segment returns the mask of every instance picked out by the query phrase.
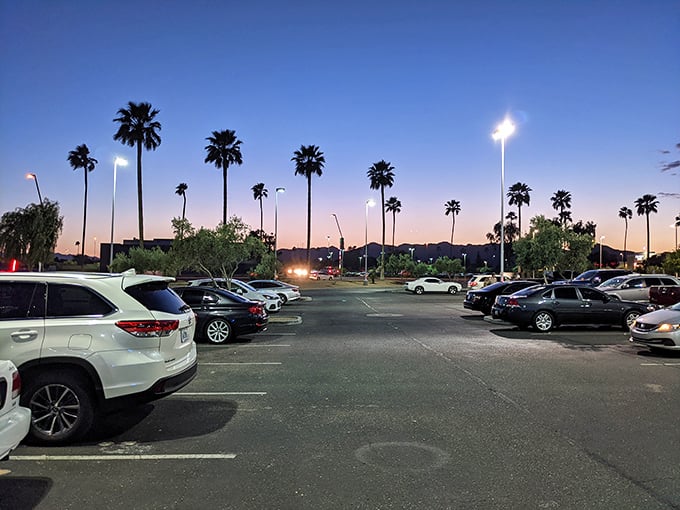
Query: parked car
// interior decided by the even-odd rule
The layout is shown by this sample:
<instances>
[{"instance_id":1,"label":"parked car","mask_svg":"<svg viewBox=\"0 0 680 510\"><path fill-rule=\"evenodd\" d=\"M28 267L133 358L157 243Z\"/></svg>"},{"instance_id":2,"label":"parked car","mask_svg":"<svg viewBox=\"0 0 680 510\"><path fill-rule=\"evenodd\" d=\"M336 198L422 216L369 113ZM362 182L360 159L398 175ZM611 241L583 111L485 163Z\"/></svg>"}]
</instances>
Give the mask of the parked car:
<instances>
[{"instance_id":1,"label":"parked car","mask_svg":"<svg viewBox=\"0 0 680 510\"><path fill-rule=\"evenodd\" d=\"M663 307L672 305L676 303L680 302L680 285L669 285L667 286L654 286L649 289L650 303Z\"/></svg>"},{"instance_id":2,"label":"parked car","mask_svg":"<svg viewBox=\"0 0 680 510\"><path fill-rule=\"evenodd\" d=\"M596 287L600 290L608 294L616 296L623 300L650 302L650 287L662 285L680 285L680 279L664 274L631 274L623 276L612 278Z\"/></svg>"},{"instance_id":3,"label":"parked car","mask_svg":"<svg viewBox=\"0 0 680 510\"><path fill-rule=\"evenodd\" d=\"M503 282L496 282L486 286L481 289L468 291L463 304L464 308L472 310L480 311L485 315L491 314L491 309L497 296L502 295L508 295L523 289L537 284L537 282L524 280L508 280Z\"/></svg>"},{"instance_id":4,"label":"parked car","mask_svg":"<svg viewBox=\"0 0 680 510\"><path fill-rule=\"evenodd\" d=\"M252 287L262 291L264 289L273 291L279 296L283 304L285 304L289 301L300 299L301 295L299 287L277 280L252 280L248 282Z\"/></svg>"},{"instance_id":5,"label":"parked car","mask_svg":"<svg viewBox=\"0 0 680 510\"><path fill-rule=\"evenodd\" d=\"M637 318L631 329L631 335L630 342L642 346L648 347L652 350L680 350L680 303L677 303L673 306L645 314Z\"/></svg>"},{"instance_id":6,"label":"parked car","mask_svg":"<svg viewBox=\"0 0 680 510\"><path fill-rule=\"evenodd\" d=\"M35 441L53 444L73 441L88 433L98 415L134 404L159 398L179 390L195 377L197 369L196 347L193 340L196 324L194 312L168 287L173 278L148 275L137 275L133 269L120 274L46 272L0 273L0 359L9 359L18 367L23 383L21 405L30 408L32 415L30 434Z\"/></svg>"},{"instance_id":7,"label":"parked car","mask_svg":"<svg viewBox=\"0 0 680 510\"><path fill-rule=\"evenodd\" d=\"M444 281L435 277L423 277L413 281L405 282L405 290L419 295L428 292L446 292L450 294L455 294L462 290L462 285L456 282Z\"/></svg>"},{"instance_id":8,"label":"parked car","mask_svg":"<svg viewBox=\"0 0 680 510\"><path fill-rule=\"evenodd\" d=\"M545 332L561 325L569 324L592 325L618 325L627 330L639 316L653 310L652 305L620 300L619 298L604 293L596 289L580 285L555 283L530 287L519 291L507 297L503 302L503 310L499 309L501 305L498 298L492 310L492 316L515 324L521 328L532 326L538 331Z\"/></svg>"},{"instance_id":9,"label":"parked car","mask_svg":"<svg viewBox=\"0 0 680 510\"><path fill-rule=\"evenodd\" d=\"M214 344L223 344L241 335L260 332L266 328L269 318L267 313L262 303L249 300L237 294L218 287L196 286L187 286L174 289L191 308L196 315L196 336Z\"/></svg>"},{"instance_id":10,"label":"parked car","mask_svg":"<svg viewBox=\"0 0 680 510\"><path fill-rule=\"evenodd\" d=\"M21 376L13 363L8 360L0 360L0 460L6 460L9 456L10 452L14 450L25 437L29 431L31 420L31 413L30 409L20 406Z\"/></svg>"},{"instance_id":11,"label":"parked car","mask_svg":"<svg viewBox=\"0 0 680 510\"><path fill-rule=\"evenodd\" d=\"M331 271L324 269L319 270L312 270L309 274L309 278L315 280L333 280L336 275Z\"/></svg>"},{"instance_id":12,"label":"parked car","mask_svg":"<svg viewBox=\"0 0 680 510\"><path fill-rule=\"evenodd\" d=\"M474 290L479 289L497 282L501 279L497 275L484 274L480 274L478 275L473 275L467 283L467 287Z\"/></svg>"},{"instance_id":13,"label":"parked car","mask_svg":"<svg viewBox=\"0 0 680 510\"><path fill-rule=\"evenodd\" d=\"M627 275L633 272L629 270L619 269L595 269L586 271L580 274L572 280L567 282L570 283L595 287L615 277Z\"/></svg>"},{"instance_id":14,"label":"parked car","mask_svg":"<svg viewBox=\"0 0 680 510\"><path fill-rule=\"evenodd\" d=\"M275 313L280 311L283 302L277 293L267 289L257 289L246 283L236 279L231 279L229 283L223 278L216 278L214 279L206 278L202 279L192 280L187 283L188 286L217 286L238 294L251 301L258 301L263 303L268 313Z\"/></svg>"}]
</instances>

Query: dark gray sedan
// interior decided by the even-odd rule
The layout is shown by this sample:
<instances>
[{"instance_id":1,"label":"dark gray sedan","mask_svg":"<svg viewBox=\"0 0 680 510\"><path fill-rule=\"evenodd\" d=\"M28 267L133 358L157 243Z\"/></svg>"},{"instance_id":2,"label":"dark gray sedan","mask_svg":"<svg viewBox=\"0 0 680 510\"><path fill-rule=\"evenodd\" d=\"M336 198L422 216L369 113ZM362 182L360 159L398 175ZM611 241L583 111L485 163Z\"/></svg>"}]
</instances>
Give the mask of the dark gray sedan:
<instances>
[{"instance_id":1,"label":"dark gray sedan","mask_svg":"<svg viewBox=\"0 0 680 510\"><path fill-rule=\"evenodd\" d=\"M515 324L521 328L531 327L544 333L560 325L572 324L585 325L617 325L629 330L634 321L641 315L653 310L653 305L624 301L592 288L569 284L551 284L531 287L497 300L492 310L492 316Z\"/></svg>"}]
</instances>

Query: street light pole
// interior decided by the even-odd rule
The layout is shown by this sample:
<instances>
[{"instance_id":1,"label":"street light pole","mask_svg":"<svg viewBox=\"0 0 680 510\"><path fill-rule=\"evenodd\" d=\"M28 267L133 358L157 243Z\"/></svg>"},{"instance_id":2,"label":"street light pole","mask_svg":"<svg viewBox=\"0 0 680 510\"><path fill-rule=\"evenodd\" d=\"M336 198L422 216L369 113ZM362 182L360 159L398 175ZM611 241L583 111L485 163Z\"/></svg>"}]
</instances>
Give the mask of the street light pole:
<instances>
[{"instance_id":1,"label":"street light pole","mask_svg":"<svg viewBox=\"0 0 680 510\"><path fill-rule=\"evenodd\" d=\"M337 214L333 213L330 215L334 217L340 235L339 244L339 269L340 275L338 276L342 279L343 258L344 250L344 239L339 223L338 219Z\"/></svg>"},{"instance_id":2,"label":"street light pole","mask_svg":"<svg viewBox=\"0 0 680 510\"><path fill-rule=\"evenodd\" d=\"M368 285L368 271L367 267L368 257L368 211L369 207L374 207L375 203L372 199L368 199L365 204L365 242L364 265L364 285Z\"/></svg>"},{"instance_id":3,"label":"street light pole","mask_svg":"<svg viewBox=\"0 0 680 510\"><path fill-rule=\"evenodd\" d=\"M602 242L605 238L605 236L603 234L601 237L600 235L599 252L599 265L601 269L602 267L603 260L602 251Z\"/></svg>"},{"instance_id":4,"label":"street light pole","mask_svg":"<svg viewBox=\"0 0 680 510\"><path fill-rule=\"evenodd\" d=\"M277 187L275 193L275 222L274 245L274 253L275 257L274 262L274 279L278 279L278 258L277 254L278 232L278 193L285 193L285 188L281 187Z\"/></svg>"},{"instance_id":5,"label":"street light pole","mask_svg":"<svg viewBox=\"0 0 680 510\"><path fill-rule=\"evenodd\" d=\"M34 180L36 187L39 200L41 207L43 206L43 202L41 194L39 187L37 175L34 173L27 173L26 178Z\"/></svg>"},{"instance_id":6,"label":"street light pole","mask_svg":"<svg viewBox=\"0 0 680 510\"><path fill-rule=\"evenodd\" d=\"M116 190L117 168L119 166L127 166L128 163L126 159L120 157L116 157L114 161L113 182L112 202L111 217L110 247L109 267L109 271L111 271L111 267L113 260L113 251L114 229L115 207L115 194Z\"/></svg>"},{"instance_id":7,"label":"street light pole","mask_svg":"<svg viewBox=\"0 0 680 510\"><path fill-rule=\"evenodd\" d=\"M492 134L493 140L501 140L501 185L500 196L501 200L500 217L500 281L504 281L504 213L505 187L504 183L505 177L505 139L513 133L515 128L514 124L507 117L496 129Z\"/></svg>"}]
</instances>

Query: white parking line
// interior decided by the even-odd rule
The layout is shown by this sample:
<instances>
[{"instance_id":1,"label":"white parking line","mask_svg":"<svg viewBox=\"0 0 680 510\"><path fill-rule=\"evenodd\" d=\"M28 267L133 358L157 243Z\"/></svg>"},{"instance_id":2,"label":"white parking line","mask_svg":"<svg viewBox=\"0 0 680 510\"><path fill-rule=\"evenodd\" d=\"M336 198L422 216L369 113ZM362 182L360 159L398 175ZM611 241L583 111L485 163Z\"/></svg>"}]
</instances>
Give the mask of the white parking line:
<instances>
[{"instance_id":1,"label":"white parking line","mask_svg":"<svg viewBox=\"0 0 680 510\"><path fill-rule=\"evenodd\" d=\"M213 366L230 365L281 365L281 362L201 362L200 365L209 365Z\"/></svg>"},{"instance_id":2,"label":"white parking line","mask_svg":"<svg viewBox=\"0 0 680 510\"><path fill-rule=\"evenodd\" d=\"M246 395L262 396L267 395L267 392L176 392L168 397L177 396L216 396L235 395L248 396Z\"/></svg>"},{"instance_id":3,"label":"white parking line","mask_svg":"<svg viewBox=\"0 0 680 510\"><path fill-rule=\"evenodd\" d=\"M110 455L28 455L24 456L18 455L12 455L10 460L19 461L98 461L121 460L183 460L198 459L202 460L207 459L234 459L237 454L167 454L163 455L145 454L141 455L137 454L124 455L116 454Z\"/></svg>"},{"instance_id":4,"label":"white parking line","mask_svg":"<svg viewBox=\"0 0 680 510\"><path fill-rule=\"evenodd\" d=\"M640 366L680 366L680 363L641 363Z\"/></svg>"},{"instance_id":5,"label":"white parking line","mask_svg":"<svg viewBox=\"0 0 680 510\"><path fill-rule=\"evenodd\" d=\"M291 347L291 344L255 344L251 345L233 345L233 347L238 348L246 348L279 347ZM199 349L209 349L218 348L222 349L225 347L221 345L201 345Z\"/></svg>"}]
</instances>

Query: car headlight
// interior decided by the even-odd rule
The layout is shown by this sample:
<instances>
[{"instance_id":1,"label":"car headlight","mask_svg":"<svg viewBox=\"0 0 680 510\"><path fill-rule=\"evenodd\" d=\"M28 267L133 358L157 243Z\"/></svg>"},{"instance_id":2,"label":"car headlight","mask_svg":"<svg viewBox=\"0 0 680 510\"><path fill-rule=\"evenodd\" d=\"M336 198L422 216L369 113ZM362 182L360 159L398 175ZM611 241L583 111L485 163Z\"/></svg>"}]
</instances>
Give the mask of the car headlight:
<instances>
[{"instance_id":1,"label":"car headlight","mask_svg":"<svg viewBox=\"0 0 680 510\"><path fill-rule=\"evenodd\" d=\"M665 323L658 325L657 331L660 332L670 332L675 331L680 329L680 324L676 324Z\"/></svg>"}]
</instances>

